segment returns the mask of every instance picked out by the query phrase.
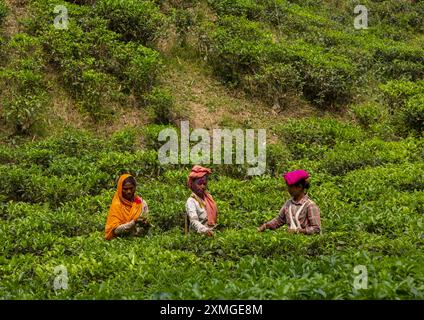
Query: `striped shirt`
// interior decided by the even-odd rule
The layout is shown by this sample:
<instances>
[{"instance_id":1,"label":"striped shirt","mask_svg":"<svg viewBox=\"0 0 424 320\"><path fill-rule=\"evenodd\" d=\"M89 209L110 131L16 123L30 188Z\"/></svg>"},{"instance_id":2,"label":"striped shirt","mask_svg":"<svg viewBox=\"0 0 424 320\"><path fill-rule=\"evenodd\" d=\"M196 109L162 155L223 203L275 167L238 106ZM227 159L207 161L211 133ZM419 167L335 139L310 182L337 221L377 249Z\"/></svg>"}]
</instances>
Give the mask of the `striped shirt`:
<instances>
[{"instance_id":1,"label":"striped shirt","mask_svg":"<svg viewBox=\"0 0 424 320\"><path fill-rule=\"evenodd\" d=\"M307 234L321 233L320 211L318 206L306 195L298 202L294 201L293 199L289 199L283 206L280 210L279 215L267 223L267 228L275 230L285 224L287 224L290 228L290 225L296 225L296 213L298 213L298 220L300 227L306 231L306 235Z\"/></svg>"}]
</instances>

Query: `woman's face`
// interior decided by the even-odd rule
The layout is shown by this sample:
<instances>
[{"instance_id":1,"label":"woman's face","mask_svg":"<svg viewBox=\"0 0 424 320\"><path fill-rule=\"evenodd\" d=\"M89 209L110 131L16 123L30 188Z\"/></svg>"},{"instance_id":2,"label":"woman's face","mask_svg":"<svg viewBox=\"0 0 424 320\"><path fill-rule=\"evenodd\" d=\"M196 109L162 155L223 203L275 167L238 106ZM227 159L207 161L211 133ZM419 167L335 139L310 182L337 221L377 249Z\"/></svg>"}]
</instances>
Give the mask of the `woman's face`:
<instances>
[{"instance_id":1,"label":"woman's face","mask_svg":"<svg viewBox=\"0 0 424 320\"><path fill-rule=\"evenodd\" d=\"M195 189L199 194L203 194L206 190L207 186L207 180L206 176L195 180L194 183Z\"/></svg>"},{"instance_id":2,"label":"woman's face","mask_svg":"<svg viewBox=\"0 0 424 320\"><path fill-rule=\"evenodd\" d=\"M287 188L289 193L292 197L296 197L300 195L301 193L302 195L303 190L304 189L300 186L293 185L289 186L288 184Z\"/></svg>"},{"instance_id":3,"label":"woman's face","mask_svg":"<svg viewBox=\"0 0 424 320\"><path fill-rule=\"evenodd\" d=\"M128 182L125 182L122 189L122 194L123 198L129 201L133 201L135 193L136 188L132 183Z\"/></svg>"}]
</instances>

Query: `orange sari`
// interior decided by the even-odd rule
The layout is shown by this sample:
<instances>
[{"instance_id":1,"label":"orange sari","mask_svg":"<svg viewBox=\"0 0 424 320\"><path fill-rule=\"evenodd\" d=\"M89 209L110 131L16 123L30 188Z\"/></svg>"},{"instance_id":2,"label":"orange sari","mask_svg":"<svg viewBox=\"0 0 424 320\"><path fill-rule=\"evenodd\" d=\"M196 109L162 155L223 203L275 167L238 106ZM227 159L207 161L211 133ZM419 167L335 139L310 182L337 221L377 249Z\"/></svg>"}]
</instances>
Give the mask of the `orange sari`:
<instances>
[{"instance_id":1,"label":"orange sari","mask_svg":"<svg viewBox=\"0 0 424 320\"><path fill-rule=\"evenodd\" d=\"M105 239L110 240L116 237L114 231L119 225L130 222L132 220L137 220L140 216L142 212L143 206L143 202L140 196L135 196L133 202L126 200L122 195L123 183L125 179L132 175L127 174L123 174L119 179L117 189L113 198L112 202L106 222L105 231Z\"/></svg>"}]
</instances>

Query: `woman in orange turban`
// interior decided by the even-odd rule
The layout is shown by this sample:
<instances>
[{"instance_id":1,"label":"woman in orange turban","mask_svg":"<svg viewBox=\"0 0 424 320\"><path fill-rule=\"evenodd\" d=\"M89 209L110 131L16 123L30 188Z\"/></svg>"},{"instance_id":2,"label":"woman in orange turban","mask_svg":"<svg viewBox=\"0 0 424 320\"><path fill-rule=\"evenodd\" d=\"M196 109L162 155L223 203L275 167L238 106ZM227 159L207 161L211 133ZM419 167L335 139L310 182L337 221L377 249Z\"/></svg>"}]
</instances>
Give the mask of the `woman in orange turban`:
<instances>
[{"instance_id":1,"label":"woman in orange turban","mask_svg":"<svg viewBox=\"0 0 424 320\"><path fill-rule=\"evenodd\" d=\"M186 210L187 216L190 222L190 227L197 231L199 233L205 234L209 236L213 236L213 229L216 225L218 212L216 204L211 195L206 191L208 179L208 175L212 172L210 169L195 165L190 172L188 179L188 187L193 191L186 203Z\"/></svg>"},{"instance_id":2,"label":"woman in orange turban","mask_svg":"<svg viewBox=\"0 0 424 320\"><path fill-rule=\"evenodd\" d=\"M124 174L119 177L117 189L114 195L107 219L105 229L105 239L110 240L118 236L133 235L140 235L143 226L149 226L147 221L148 207L146 202L139 196L135 195L136 187L136 183L135 178L128 174Z\"/></svg>"}]
</instances>

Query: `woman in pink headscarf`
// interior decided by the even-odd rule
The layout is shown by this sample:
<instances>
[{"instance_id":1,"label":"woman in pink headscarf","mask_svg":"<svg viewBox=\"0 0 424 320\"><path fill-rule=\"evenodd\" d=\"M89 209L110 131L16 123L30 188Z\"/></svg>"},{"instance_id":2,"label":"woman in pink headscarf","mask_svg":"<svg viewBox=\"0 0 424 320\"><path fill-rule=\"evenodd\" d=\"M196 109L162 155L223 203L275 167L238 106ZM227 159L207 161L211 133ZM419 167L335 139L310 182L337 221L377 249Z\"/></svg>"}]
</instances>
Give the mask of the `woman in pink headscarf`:
<instances>
[{"instance_id":1,"label":"woman in pink headscarf","mask_svg":"<svg viewBox=\"0 0 424 320\"><path fill-rule=\"evenodd\" d=\"M283 175L287 185L290 194L292 198L288 200L280 210L279 215L272 220L261 225L258 229L259 233L269 228L273 230L278 228L285 224L288 224L288 231L292 233L312 234L316 233L320 233L321 229L320 215L320 211L317 205L310 199L306 193L309 186L309 173L303 170L294 170Z\"/></svg>"},{"instance_id":2,"label":"woman in pink headscarf","mask_svg":"<svg viewBox=\"0 0 424 320\"><path fill-rule=\"evenodd\" d=\"M213 229L217 223L217 214L218 212L216 204L211 195L206 191L208 179L208 175L212 172L209 168L205 168L195 164L190 173L188 179L188 187L193 191L186 203L186 211L189 222L190 228L196 231L196 232L205 234L209 236L213 236Z\"/></svg>"}]
</instances>

